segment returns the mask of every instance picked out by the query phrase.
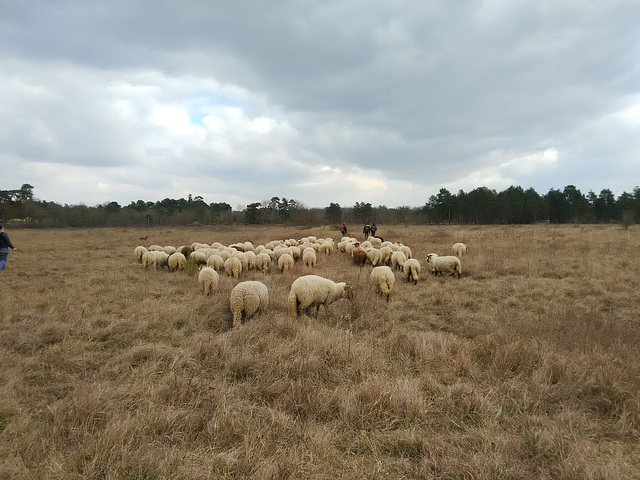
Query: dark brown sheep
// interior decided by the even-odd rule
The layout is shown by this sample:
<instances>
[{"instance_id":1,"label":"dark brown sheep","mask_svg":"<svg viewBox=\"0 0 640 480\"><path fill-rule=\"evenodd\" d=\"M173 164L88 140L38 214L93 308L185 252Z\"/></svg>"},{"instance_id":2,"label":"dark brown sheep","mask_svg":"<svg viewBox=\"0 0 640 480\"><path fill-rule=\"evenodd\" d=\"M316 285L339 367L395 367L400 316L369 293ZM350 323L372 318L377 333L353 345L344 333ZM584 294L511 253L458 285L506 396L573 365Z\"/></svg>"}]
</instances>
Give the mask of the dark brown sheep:
<instances>
[{"instance_id":1,"label":"dark brown sheep","mask_svg":"<svg viewBox=\"0 0 640 480\"><path fill-rule=\"evenodd\" d=\"M367 258L367 253L363 248L357 247L359 248L354 249L353 254L354 263L362 267L366 264Z\"/></svg>"}]
</instances>

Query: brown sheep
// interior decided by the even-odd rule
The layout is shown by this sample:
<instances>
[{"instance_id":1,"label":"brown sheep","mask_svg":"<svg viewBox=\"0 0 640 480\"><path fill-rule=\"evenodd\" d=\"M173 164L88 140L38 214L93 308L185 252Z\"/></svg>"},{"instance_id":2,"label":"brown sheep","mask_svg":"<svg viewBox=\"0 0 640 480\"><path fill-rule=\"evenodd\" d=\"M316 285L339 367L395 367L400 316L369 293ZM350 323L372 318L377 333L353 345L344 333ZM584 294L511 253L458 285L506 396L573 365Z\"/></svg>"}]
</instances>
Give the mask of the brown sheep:
<instances>
[{"instance_id":1,"label":"brown sheep","mask_svg":"<svg viewBox=\"0 0 640 480\"><path fill-rule=\"evenodd\" d=\"M353 259L355 264L361 266L361 267L365 266L367 259L367 253L364 249L357 247L359 248L354 249L353 254Z\"/></svg>"}]
</instances>

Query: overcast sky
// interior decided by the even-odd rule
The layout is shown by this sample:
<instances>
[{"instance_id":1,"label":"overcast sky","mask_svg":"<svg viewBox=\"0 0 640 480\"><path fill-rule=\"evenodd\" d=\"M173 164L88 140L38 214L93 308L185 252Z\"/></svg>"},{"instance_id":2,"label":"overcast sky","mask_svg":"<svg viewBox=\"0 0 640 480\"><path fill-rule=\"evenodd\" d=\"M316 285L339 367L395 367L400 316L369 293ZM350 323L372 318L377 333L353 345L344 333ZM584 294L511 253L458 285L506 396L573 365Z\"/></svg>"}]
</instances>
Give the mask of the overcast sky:
<instances>
[{"instance_id":1,"label":"overcast sky","mask_svg":"<svg viewBox=\"0 0 640 480\"><path fill-rule=\"evenodd\" d=\"M585 192L610 188L616 196L640 184L640 4L637 0L585 1L581 0L399 1L329 0L318 1L0 0L0 189L18 189L24 183L32 184L37 199L61 203L95 205L115 200L123 206L139 199L150 201L201 195L207 203L226 202L235 208L277 197L297 200L308 207L326 207L333 201L347 208L360 201L389 207L422 205L443 186L454 193L484 186L501 191L514 184L543 193L572 184Z\"/></svg>"}]
</instances>

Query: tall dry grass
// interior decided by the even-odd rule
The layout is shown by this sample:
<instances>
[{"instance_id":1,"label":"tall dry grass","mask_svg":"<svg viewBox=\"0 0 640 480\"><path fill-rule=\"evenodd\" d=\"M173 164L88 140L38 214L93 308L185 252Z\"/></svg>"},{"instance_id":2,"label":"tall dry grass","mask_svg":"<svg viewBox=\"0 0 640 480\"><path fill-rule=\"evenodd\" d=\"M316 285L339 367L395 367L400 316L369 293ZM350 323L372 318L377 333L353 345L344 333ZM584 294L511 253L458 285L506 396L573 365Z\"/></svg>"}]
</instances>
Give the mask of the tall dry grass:
<instances>
[{"instance_id":1,"label":"tall dry grass","mask_svg":"<svg viewBox=\"0 0 640 480\"><path fill-rule=\"evenodd\" d=\"M338 301L315 318L292 319L287 312L286 300L291 282L308 271L298 263L289 274L244 272L240 280L259 279L269 287L271 308L233 331L227 299L237 281L224 275L212 297L203 296L193 275L142 268L132 255L135 245L252 241L256 245L272 239L337 236L336 230L275 227L235 228L121 229L10 231L11 241L21 249L10 255L6 270L0 275L0 478L281 479L383 478L522 479L538 478L593 479L640 478L640 230L609 226L544 226L514 227L381 227L381 236L408 244L424 267L419 285L407 284L399 273L389 304L374 294L368 283L369 266L360 270L345 254L319 255L315 273L354 285L355 299ZM429 276L423 258L429 252L446 253L457 240L468 244L461 280Z\"/></svg>"}]
</instances>

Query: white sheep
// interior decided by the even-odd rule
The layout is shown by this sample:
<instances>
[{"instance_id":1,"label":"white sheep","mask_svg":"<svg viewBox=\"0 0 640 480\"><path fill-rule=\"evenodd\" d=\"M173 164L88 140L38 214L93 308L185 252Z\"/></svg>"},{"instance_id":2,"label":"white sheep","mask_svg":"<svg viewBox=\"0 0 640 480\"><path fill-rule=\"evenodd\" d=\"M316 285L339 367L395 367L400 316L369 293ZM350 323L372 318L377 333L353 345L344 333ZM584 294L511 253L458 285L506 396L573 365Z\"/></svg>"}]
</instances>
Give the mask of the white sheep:
<instances>
[{"instance_id":1,"label":"white sheep","mask_svg":"<svg viewBox=\"0 0 640 480\"><path fill-rule=\"evenodd\" d=\"M150 245L148 249L150 251L164 251L164 249L162 246L155 244L151 245Z\"/></svg>"},{"instance_id":2,"label":"white sheep","mask_svg":"<svg viewBox=\"0 0 640 480\"><path fill-rule=\"evenodd\" d=\"M371 264L374 267L381 263L382 258L382 254L380 250L376 248L370 248L372 249L367 252L367 262Z\"/></svg>"},{"instance_id":3,"label":"white sheep","mask_svg":"<svg viewBox=\"0 0 640 480\"><path fill-rule=\"evenodd\" d=\"M210 295L217 286L219 281L219 275L213 267L205 266L207 267L202 267L198 275L198 281L205 295Z\"/></svg>"},{"instance_id":4,"label":"white sheep","mask_svg":"<svg viewBox=\"0 0 640 480\"><path fill-rule=\"evenodd\" d=\"M169 255L167 262L170 271L174 272L174 271L183 269L186 261L186 257L181 253L177 251Z\"/></svg>"},{"instance_id":5,"label":"white sheep","mask_svg":"<svg viewBox=\"0 0 640 480\"><path fill-rule=\"evenodd\" d=\"M165 252L161 250L153 250L155 251L150 251L145 254L150 256L149 264L145 266L152 265L157 268L161 268L167 265L169 255Z\"/></svg>"},{"instance_id":6,"label":"white sheep","mask_svg":"<svg viewBox=\"0 0 640 480\"><path fill-rule=\"evenodd\" d=\"M264 283L257 281L245 281L237 284L231 292L230 299L230 308L233 315L233 327L238 327L247 319L259 311L263 311L268 307L269 301L268 289Z\"/></svg>"},{"instance_id":7,"label":"white sheep","mask_svg":"<svg viewBox=\"0 0 640 480\"><path fill-rule=\"evenodd\" d=\"M408 282L413 282L415 286L418 281L421 269L421 264L417 259L411 258L406 260L403 267L404 273L406 277Z\"/></svg>"},{"instance_id":8,"label":"white sheep","mask_svg":"<svg viewBox=\"0 0 640 480\"><path fill-rule=\"evenodd\" d=\"M290 247L289 247L291 254L294 259L294 261L300 259L302 255L302 250L297 246L292 246Z\"/></svg>"},{"instance_id":9,"label":"white sheep","mask_svg":"<svg viewBox=\"0 0 640 480\"><path fill-rule=\"evenodd\" d=\"M443 256L441 257L434 253L429 253L426 257L427 262L429 265L434 276L438 276L438 272L442 276L444 272L450 273L452 276L457 274L457 278L460 278L462 272L461 269L461 263L459 258L455 256Z\"/></svg>"},{"instance_id":10,"label":"white sheep","mask_svg":"<svg viewBox=\"0 0 640 480\"><path fill-rule=\"evenodd\" d=\"M204 252L200 251L193 251L190 255L189 257L199 265L206 265L208 257L207 256Z\"/></svg>"},{"instance_id":11,"label":"white sheep","mask_svg":"<svg viewBox=\"0 0 640 480\"><path fill-rule=\"evenodd\" d=\"M288 297L288 304L291 315L295 317L299 316L310 306L316 306L315 317L317 317L320 305L324 305L325 309L330 304L342 298L351 298L352 292L352 287L345 282L337 283L323 277L315 275L306 275L296 279L292 284L290 293Z\"/></svg>"},{"instance_id":12,"label":"white sheep","mask_svg":"<svg viewBox=\"0 0 640 480\"><path fill-rule=\"evenodd\" d=\"M397 250L392 253L391 258L391 263L394 269L402 269L407 259L405 253L399 250Z\"/></svg>"},{"instance_id":13,"label":"white sheep","mask_svg":"<svg viewBox=\"0 0 640 480\"><path fill-rule=\"evenodd\" d=\"M303 251L303 263L309 268L314 268L317 261L316 252L312 248L308 248Z\"/></svg>"},{"instance_id":14,"label":"white sheep","mask_svg":"<svg viewBox=\"0 0 640 480\"><path fill-rule=\"evenodd\" d=\"M268 273L269 268L271 264L271 256L265 251L261 251L256 257L255 268L263 273Z\"/></svg>"},{"instance_id":15,"label":"white sheep","mask_svg":"<svg viewBox=\"0 0 640 480\"><path fill-rule=\"evenodd\" d=\"M242 264L239 258L234 256L227 259L224 264L224 268L227 275L232 276L238 279L240 274L242 271Z\"/></svg>"},{"instance_id":16,"label":"white sheep","mask_svg":"<svg viewBox=\"0 0 640 480\"><path fill-rule=\"evenodd\" d=\"M372 269L369 280L374 286L376 292L386 296L388 302L390 294L395 282L395 275L389 266L378 266Z\"/></svg>"},{"instance_id":17,"label":"white sheep","mask_svg":"<svg viewBox=\"0 0 640 480\"><path fill-rule=\"evenodd\" d=\"M154 253L151 251L147 251L143 253L142 257L141 262L145 268L148 268L153 262Z\"/></svg>"},{"instance_id":18,"label":"white sheep","mask_svg":"<svg viewBox=\"0 0 640 480\"><path fill-rule=\"evenodd\" d=\"M381 255L381 259L380 263L387 265L391 264L391 257L393 253L393 249L388 246L384 246L380 248Z\"/></svg>"},{"instance_id":19,"label":"white sheep","mask_svg":"<svg viewBox=\"0 0 640 480\"><path fill-rule=\"evenodd\" d=\"M412 253L411 248L405 245L399 245L397 249L397 251L401 251L405 254L406 258L407 259L413 258L412 257Z\"/></svg>"},{"instance_id":20,"label":"white sheep","mask_svg":"<svg viewBox=\"0 0 640 480\"><path fill-rule=\"evenodd\" d=\"M245 251L244 254L245 258L247 259L248 267L247 269L251 269L255 268L255 263L256 257L257 255L251 250L247 251Z\"/></svg>"},{"instance_id":21,"label":"white sheep","mask_svg":"<svg viewBox=\"0 0 640 480\"><path fill-rule=\"evenodd\" d=\"M294 264L294 260L292 256L290 254L286 253L280 256L278 260L278 266L282 273L287 273L288 270L292 268Z\"/></svg>"},{"instance_id":22,"label":"white sheep","mask_svg":"<svg viewBox=\"0 0 640 480\"><path fill-rule=\"evenodd\" d=\"M224 260L220 255L216 254L212 254L212 255L208 257L206 265L210 267L213 267L216 271L220 271L224 269Z\"/></svg>"},{"instance_id":23,"label":"white sheep","mask_svg":"<svg viewBox=\"0 0 640 480\"><path fill-rule=\"evenodd\" d=\"M146 247L142 246L138 246L134 248L134 253L138 262L138 263L142 263L142 258L144 254L148 251Z\"/></svg>"},{"instance_id":24,"label":"white sheep","mask_svg":"<svg viewBox=\"0 0 640 480\"><path fill-rule=\"evenodd\" d=\"M176 252L177 250L175 247L171 246L166 246L162 248L166 253L170 255Z\"/></svg>"},{"instance_id":25,"label":"white sheep","mask_svg":"<svg viewBox=\"0 0 640 480\"><path fill-rule=\"evenodd\" d=\"M466 244L458 242L460 243L455 243L452 247L452 252L456 257L460 258L465 254L466 254L467 249Z\"/></svg>"}]
</instances>

